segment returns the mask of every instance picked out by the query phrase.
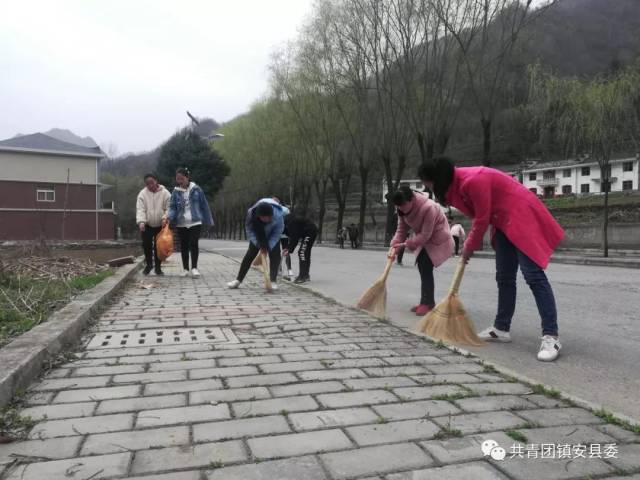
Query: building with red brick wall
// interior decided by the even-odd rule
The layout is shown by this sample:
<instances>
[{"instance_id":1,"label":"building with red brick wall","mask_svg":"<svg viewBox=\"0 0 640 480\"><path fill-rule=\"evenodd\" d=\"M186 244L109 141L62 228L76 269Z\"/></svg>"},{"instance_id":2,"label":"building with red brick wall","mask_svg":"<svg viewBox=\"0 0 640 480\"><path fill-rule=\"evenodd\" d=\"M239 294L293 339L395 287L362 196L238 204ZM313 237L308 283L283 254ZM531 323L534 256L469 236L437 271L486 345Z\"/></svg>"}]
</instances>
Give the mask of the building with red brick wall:
<instances>
[{"instance_id":1,"label":"building with red brick wall","mask_svg":"<svg viewBox=\"0 0 640 480\"><path fill-rule=\"evenodd\" d=\"M112 208L101 208L101 185L99 181L100 162L105 156L98 146L93 148L62 141L41 133L37 133L0 141L0 240L35 240L43 238L53 240L111 240L115 238L115 213Z\"/></svg>"}]
</instances>

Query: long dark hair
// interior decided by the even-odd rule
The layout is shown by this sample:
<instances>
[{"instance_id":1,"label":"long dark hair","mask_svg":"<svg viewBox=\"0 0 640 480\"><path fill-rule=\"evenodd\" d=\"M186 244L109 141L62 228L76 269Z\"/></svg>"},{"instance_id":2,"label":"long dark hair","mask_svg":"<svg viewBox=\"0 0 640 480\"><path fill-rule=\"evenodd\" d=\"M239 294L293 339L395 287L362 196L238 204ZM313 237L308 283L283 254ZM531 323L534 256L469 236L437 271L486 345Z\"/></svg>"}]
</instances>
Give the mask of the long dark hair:
<instances>
[{"instance_id":1,"label":"long dark hair","mask_svg":"<svg viewBox=\"0 0 640 480\"><path fill-rule=\"evenodd\" d=\"M443 205L446 205L446 194L454 178L454 163L450 158L442 156L434 158L432 162L426 162L421 165L418 170L418 177L423 181L433 182L433 192L438 202Z\"/></svg>"}]
</instances>

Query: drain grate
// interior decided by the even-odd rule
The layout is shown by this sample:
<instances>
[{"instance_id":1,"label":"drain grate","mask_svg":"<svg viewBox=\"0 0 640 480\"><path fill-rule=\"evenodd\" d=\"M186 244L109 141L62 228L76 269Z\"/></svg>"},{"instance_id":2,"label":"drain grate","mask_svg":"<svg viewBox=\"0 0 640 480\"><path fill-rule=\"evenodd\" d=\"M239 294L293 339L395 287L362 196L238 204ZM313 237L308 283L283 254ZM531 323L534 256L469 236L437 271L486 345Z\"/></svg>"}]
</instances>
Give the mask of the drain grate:
<instances>
[{"instance_id":1,"label":"drain grate","mask_svg":"<svg viewBox=\"0 0 640 480\"><path fill-rule=\"evenodd\" d=\"M241 343L231 329L225 328L213 327L209 328L185 328L136 330L103 332L95 334L86 349L117 348L187 344L214 343L222 343L233 344Z\"/></svg>"}]
</instances>

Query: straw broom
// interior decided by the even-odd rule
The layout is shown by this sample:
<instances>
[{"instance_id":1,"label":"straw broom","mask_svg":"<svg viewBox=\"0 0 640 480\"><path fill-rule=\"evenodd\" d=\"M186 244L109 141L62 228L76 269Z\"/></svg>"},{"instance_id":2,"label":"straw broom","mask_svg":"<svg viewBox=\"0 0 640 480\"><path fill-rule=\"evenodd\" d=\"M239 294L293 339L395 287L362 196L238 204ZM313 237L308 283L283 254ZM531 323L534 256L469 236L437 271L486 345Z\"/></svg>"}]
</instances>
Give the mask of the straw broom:
<instances>
[{"instance_id":1,"label":"straw broom","mask_svg":"<svg viewBox=\"0 0 640 480\"><path fill-rule=\"evenodd\" d=\"M419 321L417 327L417 331L426 333L429 336L444 341L448 342L473 346L484 346L485 342L478 337L472 322L469 318L459 298L458 293L466 265L465 261L461 259L458 264L447 296Z\"/></svg>"},{"instance_id":2,"label":"straw broom","mask_svg":"<svg viewBox=\"0 0 640 480\"><path fill-rule=\"evenodd\" d=\"M393 248L388 251L386 266L382 274L367 291L364 292L357 303L357 307L367 311L378 317L384 317L386 313L386 301L387 297L386 284L386 280L394 261Z\"/></svg>"},{"instance_id":3,"label":"straw broom","mask_svg":"<svg viewBox=\"0 0 640 480\"><path fill-rule=\"evenodd\" d=\"M269 268L267 260L267 256L266 252L261 251L258 256L260 258L262 266L262 270L265 283L265 288L268 292L272 292L272 284L270 278Z\"/></svg>"}]
</instances>

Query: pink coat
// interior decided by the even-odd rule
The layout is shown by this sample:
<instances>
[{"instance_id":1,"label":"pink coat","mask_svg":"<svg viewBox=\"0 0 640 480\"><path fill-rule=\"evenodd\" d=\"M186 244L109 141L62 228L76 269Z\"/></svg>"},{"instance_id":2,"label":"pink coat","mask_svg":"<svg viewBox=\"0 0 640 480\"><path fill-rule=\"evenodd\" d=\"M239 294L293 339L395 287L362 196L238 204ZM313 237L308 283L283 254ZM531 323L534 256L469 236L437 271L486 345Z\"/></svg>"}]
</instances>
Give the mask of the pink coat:
<instances>
[{"instance_id":1,"label":"pink coat","mask_svg":"<svg viewBox=\"0 0 640 480\"><path fill-rule=\"evenodd\" d=\"M411 210L405 215L399 216L397 230L391 242L391 246L405 242L408 249L417 253L424 247L435 268L445 262L452 254L454 245L447 220L439 205L420 192L415 192L411 201L412 205ZM407 239L409 229L413 230L414 234L411 238Z\"/></svg>"},{"instance_id":2,"label":"pink coat","mask_svg":"<svg viewBox=\"0 0 640 480\"><path fill-rule=\"evenodd\" d=\"M464 248L473 251L481 248L483 237L489 225L503 232L516 247L542 268L546 268L553 252L564 237L564 231L536 195L528 190L516 180L500 171L484 167L457 167L455 172L453 181L446 195L446 202L466 215L474 220Z\"/></svg>"}]
</instances>

